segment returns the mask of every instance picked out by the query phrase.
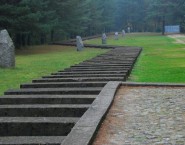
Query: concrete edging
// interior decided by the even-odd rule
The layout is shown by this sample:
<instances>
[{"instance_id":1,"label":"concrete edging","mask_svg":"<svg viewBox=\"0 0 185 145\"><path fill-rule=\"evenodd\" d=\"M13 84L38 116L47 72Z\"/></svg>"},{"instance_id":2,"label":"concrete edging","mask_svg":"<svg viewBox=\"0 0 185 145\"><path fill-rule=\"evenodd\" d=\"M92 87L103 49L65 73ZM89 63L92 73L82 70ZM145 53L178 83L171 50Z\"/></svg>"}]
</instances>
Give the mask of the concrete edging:
<instances>
[{"instance_id":1,"label":"concrete edging","mask_svg":"<svg viewBox=\"0 0 185 145\"><path fill-rule=\"evenodd\" d=\"M152 83L142 82L144 83L136 82L121 82L122 87L123 86L127 86L142 87L148 86L155 87L185 87L185 84L181 83Z\"/></svg>"},{"instance_id":2,"label":"concrete edging","mask_svg":"<svg viewBox=\"0 0 185 145\"><path fill-rule=\"evenodd\" d=\"M90 145L92 142L96 134L96 132L99 128L111 105L114 99L115 94L121 83L122 82L111 81L113 82L108 82L106 86L105 86L92 104L91 106L75 125L72 130L61 144L62 145Z\"/></svg>"}]
</instances>

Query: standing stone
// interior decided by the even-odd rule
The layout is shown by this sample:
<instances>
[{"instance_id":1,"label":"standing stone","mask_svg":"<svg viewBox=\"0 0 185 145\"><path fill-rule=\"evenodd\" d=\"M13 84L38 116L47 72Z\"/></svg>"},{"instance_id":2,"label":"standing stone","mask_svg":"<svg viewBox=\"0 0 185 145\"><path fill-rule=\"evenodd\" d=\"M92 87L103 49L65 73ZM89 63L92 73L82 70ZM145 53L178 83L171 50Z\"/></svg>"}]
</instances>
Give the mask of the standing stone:
<instances>
[{"instance_id":1,"label":"standing stone","mask_svg":"<svg viewBox=\"0 0 185 145\"><path fill-rule=\"evenodd\" d=\"M124 37L126 33L125 34L125 30L122 30L122 37Z\"/></svg>"},{"instance_id":2,"label":"standing stone","mask_svg":"<svg viewBox=\"0 0 185 145\"><path fill-rule=\"evenodd\" d=\"M106 44L108 42L106 41L107 37L105 33L103 33L102 36L102 44Z\"/></svg>"},{"instance_id":3,"label":"standing stone","mask_svg":"<svg viewBox=\"0 0 185 145\"><path fill-rule=\"evenodd\" d=\"M117 32L115 32L115 40L118 40L119 35L118 37L119 33Z\"/></svg>"},{"instance_id":4,"label":"standing stone","mask_svg":"<svg viewBox=\"0 0 185 145\"><path fill-rule=\"evenodd\" d=\"M82 39L80 36L78 36L76 37L77 45L77 51L82 51L84 47Z\"/></svg>"},{"instance_id":5,"label":"standing stone","mask_svg":"<svg viewBox=\"0 0 185 145\"><path fill-rule=\"evenodd\" d=\"M128 33L130 33L130 27L128 27Z\"/></svg>"},{"instance_id":6,"label":"standing stone","mask_svg":"<svg viewBox=\"0 0 185 145\"><path fill-rule=\"evenodd\" d=\"M13 67L15 67L15 48L13 42L8 33L7 30L4 30L0 31L0 67L8 68Z\"/></svg>"}]
</instances>

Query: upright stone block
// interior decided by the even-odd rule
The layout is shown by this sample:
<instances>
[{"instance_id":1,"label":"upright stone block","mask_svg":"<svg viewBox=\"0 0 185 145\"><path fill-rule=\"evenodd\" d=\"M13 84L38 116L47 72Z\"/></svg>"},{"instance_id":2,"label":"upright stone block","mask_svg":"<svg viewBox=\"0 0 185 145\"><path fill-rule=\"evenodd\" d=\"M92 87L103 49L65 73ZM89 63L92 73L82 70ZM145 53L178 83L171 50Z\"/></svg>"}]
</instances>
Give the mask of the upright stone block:
<instances>
[{"instance_id":1,"label":"upright stone block","mask_svg":"<svg viewBox=\"0 0 185 145\"><path fill-rule=\"evenodd\" d=\"M106 41L107 37L105 33L103 33L102 36L102 44L106 44L108 42Z\"/></svg>"},{"instance_id":2,"label":"upright stone block","mask_svg":"<svg viewBox=\"0 0 185 145\"><path fill-rule=\"evenodd\" d=\"M115 32L115 40L118 40L119 38L119 33L117 32Z\"/></svg>"},{"instance_id":3,"label":"upright stone block","mask_svg":"<svg viewBox=\"0 0 185 145\"><path fill-rule=\"evenodd\" d=\"M13 42L8 33L7 30L4 30L0 31L0 67L8 68L13 67L15 67L15 48Z\"/></svg>"},{"instance_id":4,"label":"upright stone block","mask_svg":"<svg viewBox=\"0 0 185 145\"><path fill-rule=\"evenodd\" d=\"M81 37L79 36L76 37L77 45L77 51L82 51L84 48L83 42Z\"/></svg>"},{"instance_id":5,"label":"upright stone block","mask_svg":"<svg viewBox=\"0 0 185 145\"><path fill-rule=\"evenodd\" d=\"M124 37L126 35L125 30L122 30L122 37Z\"/></svg>"}]
</instances>

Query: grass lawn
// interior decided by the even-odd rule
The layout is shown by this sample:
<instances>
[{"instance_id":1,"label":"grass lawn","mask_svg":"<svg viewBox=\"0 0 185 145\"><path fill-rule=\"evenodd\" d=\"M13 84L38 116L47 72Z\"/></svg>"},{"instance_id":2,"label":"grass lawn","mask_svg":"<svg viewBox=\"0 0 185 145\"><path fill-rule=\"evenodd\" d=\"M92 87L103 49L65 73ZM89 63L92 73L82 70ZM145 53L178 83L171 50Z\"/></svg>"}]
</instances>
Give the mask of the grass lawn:
<instances>
[{"instance_id":1,"label":"grass lawn","mask_svg":"<svg viewBox=\"0 0 185 145\"><path fill-rule=\"evenodd\" d=\"M96 56L99 54L106 52L108 50L94 49L85 49L85 50L81 52L77 52L75 48L74 47L54 46L48 45L46 46L37 46L26 48L23 50L18 50L16 53L16 68L10 69L6 69L0 68L0 95L2 95L4 91L5 91L11 88L18 88L22 82L23 83L29 82L33 79L39 78L40 77L44 75L47 75L53 72L67 68L73 65Z\"/></svg>"},{"instance_id":2,"label":"grass lawn","mask_svg":"<svg viewBox=\"0 0 185 145\"><path fill-rule=\"evenodd\" d=\"M175 43L175 40L166 36L162 36L159 34L152 34L148 33L142 34L143 33L139 34L131 34L126 36L126 38L122 38L121 36L119 40L114 40L114 37L109 36L108 41L107 40L108 45L112 45L133 46L138 46L143 47L143 50L141 54L129 79L129 81L142 82L160 82L181 83L185 83L185 44L179 44ZM101 40L99 39L93 39L95 40L90 40L86 41L86 43L97 44L101 44Z\"/></svg>"}]
</instances>

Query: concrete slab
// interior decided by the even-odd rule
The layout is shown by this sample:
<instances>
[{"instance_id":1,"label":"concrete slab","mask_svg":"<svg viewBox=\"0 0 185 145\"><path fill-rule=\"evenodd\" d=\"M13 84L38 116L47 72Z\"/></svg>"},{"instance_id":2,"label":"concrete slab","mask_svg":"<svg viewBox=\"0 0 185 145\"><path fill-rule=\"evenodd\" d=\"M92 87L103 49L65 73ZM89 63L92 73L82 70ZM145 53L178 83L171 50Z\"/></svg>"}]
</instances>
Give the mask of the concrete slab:
<instances>
[{"instance_id":1,"label":"concrete slab","mask_svg":"<svg viewBox=\"0 0 185 145\"><path fill-rule=\"evenodd\" d=\"M70 88L68 87L72 88L76 88L80 87L78 88L93 87L103 87L105 86L107 82L61 82L63 83L58 82L54 83L50 82L51 83L35 83L27 84L23 84L19 87L24 88Z\"/></svg>"},{"instance_id":2,"label":"concrete slab","mask_svg":"<svg viewBox=\"0 0 185 145\"><path fill-rule=\"evenodd\" d=\"M42 78L44 79L33 80L34 84L36 82L87 82L91 81L96 82L113 81L123 81L126 79L123 77L104 77L100 78L94 77L89 77L87 78L62 78L64 79L60 78L50 78L46 79Z\"/></svg>"},{"instance_id":3,"label":"concrete slab","mask_svg":"<svg viewBox=\"0 0 185 145\"><path fill-rule=\"evenodd\" d=\"M106 70L108 71L84 71L86 72L82 71L75 71L71 72L70 70L70 72L66 71L60 71L56 73L52 73L53 75L68 74L119 74L126 73L129 71L127 70L123 70L119 71L111 70L113 71Z\"/></svg>"},{"instance_id":4,"label":"concrete slab","mask_svg":"<svg viewBox=\"0 0 185 145\"><path fill-rule=\"evenodd\" d=\"M10 90L5 92L4 94L7 95L24 95L28 94L33 95L33 94L37 95L40 94L44 95L51 94L68 94L72 95L79 94L87 95L90 94L94 95L99 94L100 90L101 92L102 87L91 87L87 88L49 88L51 89L45 88L24 88L17 90Z\"/></svg>"},{"instance_id":5,"label":"concrete slab","mask_svg":"<svg viewBox=\"0 0 185 145\"><path fill-rule=\"evenodd\" d=\"M81 117L87 110L87 109L91 106L86 104L80 105L72 105L74 104L68 105L68 104L66 105L62 104L62 105L38 104L40 105L35 104L37 105L0 105L0 116L3 117Z\"/></svg>"},{"instance_id":6,"label":"concrete slab","mask_svg":"<svg viewBox=\"0 0 185 145\"><path fill-rule=\"evenodd\" d=\"M0 145L60 145L60 144L65 138L65 136L22 136L20 137L0 137Z\"/></svg>"},{"instance_id":7,"label":"concrete slab","mask_svg":"<svg viewBox=\"0 0 185 145\"><path fill-rule=\"evenodd\" d=\"M10 105L17 104L15 105L26 104L91 104L93 102L97 95L5 95L0 97L0 105Z\"/></svg>"},{"instance_id":8,"label":"concrete slab","mask_svg":"<svg viewBox=\"0 0 185 145\"><path fill-rule=\"evenodd\" d=\"M120 82L109 82L104 88L93 103L91 107L88 110L80 119L74 127L71 132L65 139L62 143L61 145L89 145L91 142L94 136L96 131L101 123L107 112L109 108L112 103L114 96L115 93L120 84Z\"/></svg>"},{"instance_id":9,"label":"concrete slab","mask_svg":"<svg viewBox=\"0 0 185 145\"><path fill-rule=\"evenodd\" d=\"M44 76L41 78L67 78L71 77L72 78L79 77L83 78L83 77L87 78L85 77L119 77L126 76L126 73L122 73L124 74L80 74L66 75L68 74L62 75L56 75Z\"/></svg>"}]
</instances>

